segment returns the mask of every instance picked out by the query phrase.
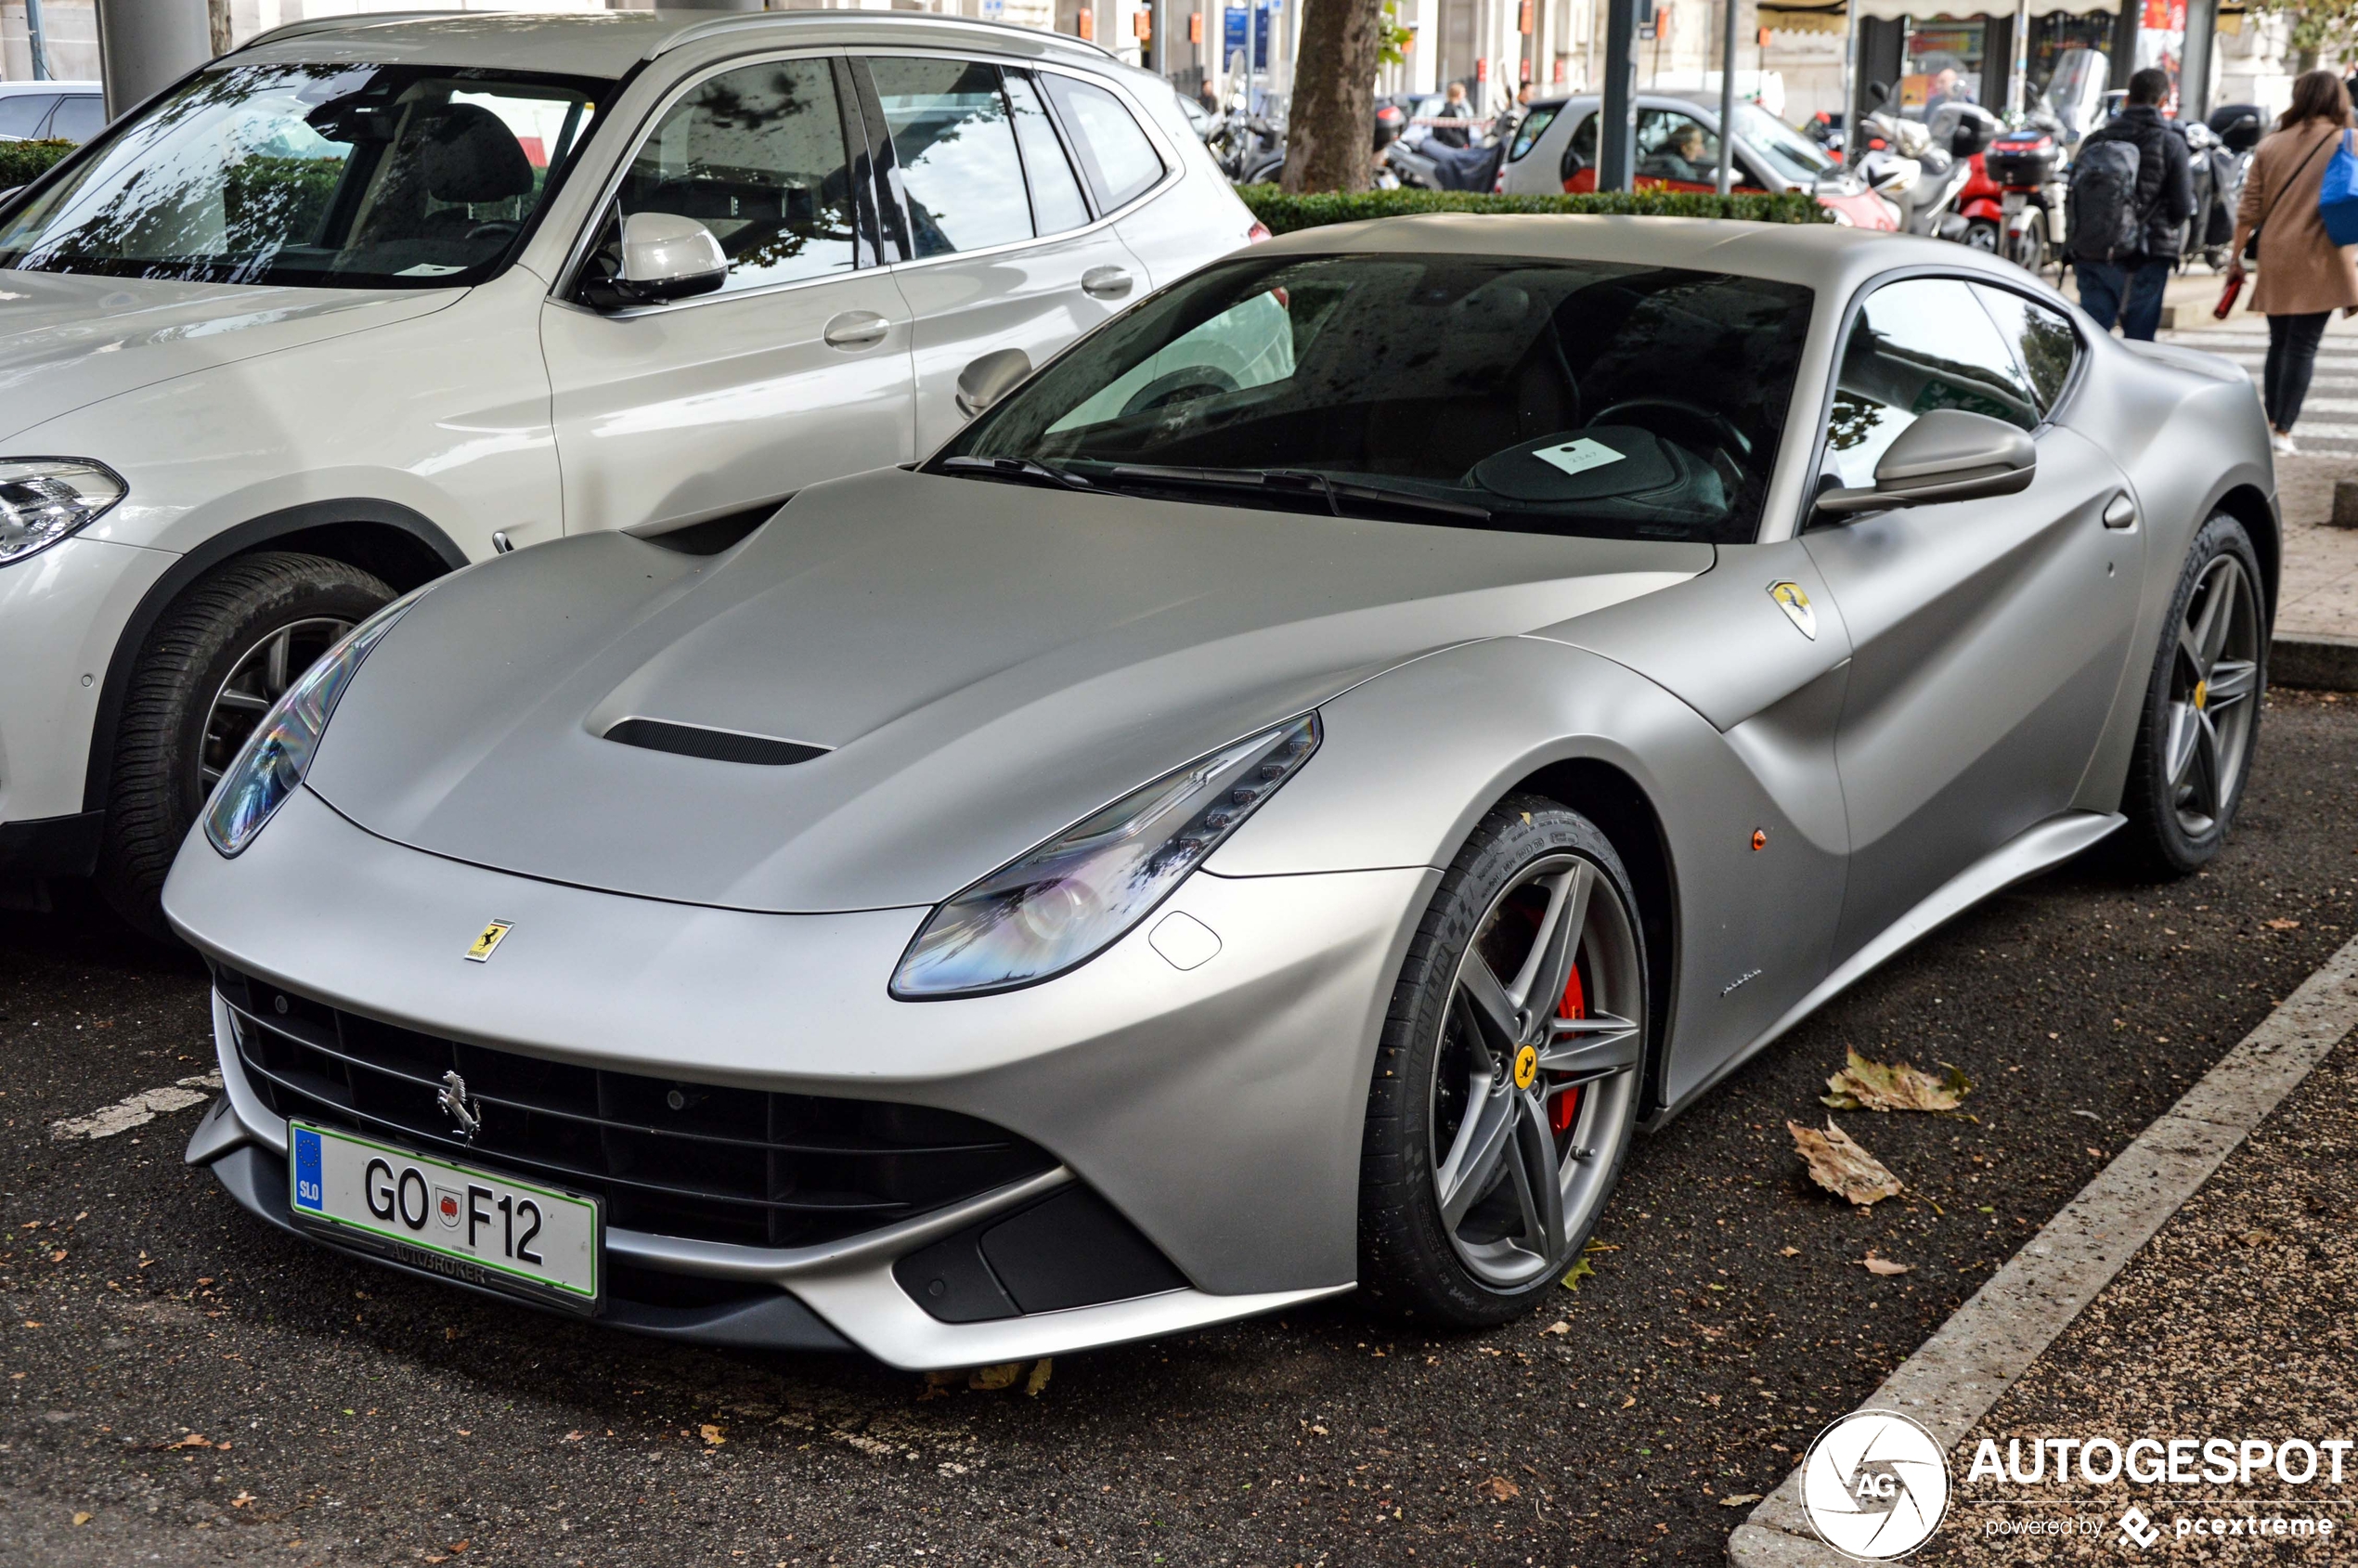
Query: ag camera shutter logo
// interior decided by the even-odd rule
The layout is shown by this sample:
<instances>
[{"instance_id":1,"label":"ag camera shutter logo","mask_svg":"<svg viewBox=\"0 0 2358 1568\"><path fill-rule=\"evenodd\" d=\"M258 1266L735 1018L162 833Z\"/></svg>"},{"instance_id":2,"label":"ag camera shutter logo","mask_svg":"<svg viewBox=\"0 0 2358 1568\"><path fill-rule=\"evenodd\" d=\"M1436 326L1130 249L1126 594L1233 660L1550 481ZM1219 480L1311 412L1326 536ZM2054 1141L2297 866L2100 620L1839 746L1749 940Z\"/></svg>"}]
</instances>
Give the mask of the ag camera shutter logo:
<instances>
[{"instance_id":1,"label":"ag camera shutter logo","mask_svg":"<svg viewBox=\"0 0 2358 1568\"><path fill-rule=\"evenodd\" d=\"M1821 1541L1854 1560L1881 1561L1902 1557L1926 1542L1941 1523L1949 1499L1950 1481L1944 1450L1920 1424L1894 1411L1865 1410L1840 1419L1819 1434L1804 1461L1800 1491L1804 1512Z\"/></svg>"}]
</instances>

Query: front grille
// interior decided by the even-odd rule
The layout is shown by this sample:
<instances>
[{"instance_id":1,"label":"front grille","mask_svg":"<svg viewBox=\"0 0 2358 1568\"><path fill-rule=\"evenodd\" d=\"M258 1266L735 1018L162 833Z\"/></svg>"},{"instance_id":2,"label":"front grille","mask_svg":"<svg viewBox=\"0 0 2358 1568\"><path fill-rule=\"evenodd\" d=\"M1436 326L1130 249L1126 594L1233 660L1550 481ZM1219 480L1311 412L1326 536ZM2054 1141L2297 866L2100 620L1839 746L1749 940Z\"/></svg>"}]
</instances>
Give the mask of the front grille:
<instances>
[{"instance_id":1,"label":"front grille","mask_svg":"<svg viewBox=\"0 0 2358 1568\"><path fill-rule=\"evenodd\" d=\"M976 1118L919 1106L752 1090L580 1067L471 1044L384 1024L216 967L215 986L235 1015L237 1048L250 1083L276 1114L387 1137L427 1153L514 1172L603 1198L611 1225L690 1238L771 1247L820 1244L902 1220L1051 1168L1054 1160L1034 1144ZM445 1072L456 1069L479 1108L481 1127L471 1142L460 1139L437 1101Z\"/></svg>"}]
</instances>

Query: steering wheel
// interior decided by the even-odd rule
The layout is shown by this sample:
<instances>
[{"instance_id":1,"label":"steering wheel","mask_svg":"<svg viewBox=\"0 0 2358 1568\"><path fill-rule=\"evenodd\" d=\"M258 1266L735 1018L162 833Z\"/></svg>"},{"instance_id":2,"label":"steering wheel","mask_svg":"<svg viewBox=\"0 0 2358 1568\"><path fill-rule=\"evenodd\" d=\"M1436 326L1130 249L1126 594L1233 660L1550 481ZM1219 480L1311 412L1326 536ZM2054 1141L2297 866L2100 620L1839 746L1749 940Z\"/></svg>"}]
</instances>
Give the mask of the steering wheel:
<instances>
[{"instance_id":1,"label":"steering wheel","mask_svg":"<svg viewBox=\"0 0 2358 1568\"><path fill-rule=\"evenodd\" d=\"M504 220L492 220L476 225L468 230L463 241L470 244L487 240L495 240L504 243L513 239L519 228L517 222Z\"/></svg>"},{"instance_id":2,"label":"steering wheel","mask_svg":"<svg viewBox=\"0 0 2358 1568\"><path fill-rule=\"evenodd\" d=\"M1127 416L1237 390L1238 383L1227 372L1212 366L1195 366L1170 371L1140 387L1124 402L1120 414Z\"/></svg>"},{"instance_id":3,"label":"steering wheel","mask_svg":"<svg viewBox=\"0 0 2358 1568\"><path fill-rule=\"evenodd\" d=\"M1688 425L1690 433L1706 433L1706 444L1725 449L1740 460L1750 456L1752 444L1740 429L1724 415L1691 401L1663 396L1639 396L1619 401L1602 409L1587 421L1589 427L1625 421L1651 429L1652 424L1643 418L1626 417L1654 410L1673 417L1671 422Z\"/></svg>"}]
</instances>

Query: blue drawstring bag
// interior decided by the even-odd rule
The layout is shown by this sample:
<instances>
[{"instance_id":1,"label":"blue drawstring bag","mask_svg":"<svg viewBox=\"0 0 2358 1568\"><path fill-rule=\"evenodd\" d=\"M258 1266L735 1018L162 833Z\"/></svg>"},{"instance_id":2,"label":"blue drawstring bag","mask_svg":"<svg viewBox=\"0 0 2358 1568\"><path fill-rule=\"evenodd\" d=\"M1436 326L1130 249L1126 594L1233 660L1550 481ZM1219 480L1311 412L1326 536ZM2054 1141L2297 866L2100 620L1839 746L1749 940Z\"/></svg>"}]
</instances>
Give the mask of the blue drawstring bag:
<instances>
[{"instance_id":1,"label":"blue drawstring bag","mask_svg":"<svg viewBox=\"0 0 2358 1568\"><path fill-rule=\"evenodd\" d=\"M2358 152L2352 152L2352 133L2346 130L2323 176L2319 203L2320 216L2330 240L2337 246L2358 244Z\"/></svg>"}]
</instances>

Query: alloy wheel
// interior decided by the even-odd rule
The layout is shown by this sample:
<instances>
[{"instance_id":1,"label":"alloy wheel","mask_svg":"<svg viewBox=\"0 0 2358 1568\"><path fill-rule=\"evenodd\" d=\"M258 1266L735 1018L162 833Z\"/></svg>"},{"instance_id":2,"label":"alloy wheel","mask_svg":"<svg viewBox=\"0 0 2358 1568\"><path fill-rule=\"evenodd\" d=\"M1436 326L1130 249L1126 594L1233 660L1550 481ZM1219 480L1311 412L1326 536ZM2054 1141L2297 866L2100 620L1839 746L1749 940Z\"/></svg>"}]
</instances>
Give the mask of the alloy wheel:
<instances>
[{"instance_id":1,"label":"alloy wheel","mask_svg":"<svg viewBox=\"0 0 2358 1568\"><path fill-rule=\"evenodd\" d=\"M1458 964L1432 1082L1432 1181L1443 1225L1459 1260L1477 1279L1496 1289L1515 1289L1563 1263L1573 1240L1587 1234L1613 1180L1615 1149L1634 1114L1644 1041L1642 972L1634 924L1612 880L1583 856L1557 853L1528 865L1494 901Z\"/></svg>"},{"instance_id":2,"label":"alloy wheel","mask_svg":"<svg viewBox=\"0 0 2358 1568\"><path fill-rule=\"evenodd\" d=\"M2222 553L2209 561L2187 603L2171 661L2164 760L2170 800L2182 831L2189 838L2203 838L2231 813L2254 726L2260 680L2260 615L2252 579L2235 555Z\"/></svg>"},{"instance_id":3,"label":"alloy wheel","mask_svg":"<svg viewBox=\"0 0 2358 1568\"><path fill-rule=\"evenodd\" d=\"M354 628L355 622L336 617L313 617L294 621L272 629L241 654L208 706L199 754L198 784L200 798L208 797L223 772L230 766L265 715L299 676Z\"/></svg>"}]
</instances>

